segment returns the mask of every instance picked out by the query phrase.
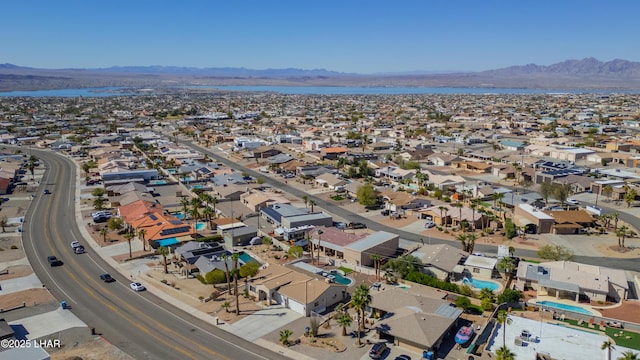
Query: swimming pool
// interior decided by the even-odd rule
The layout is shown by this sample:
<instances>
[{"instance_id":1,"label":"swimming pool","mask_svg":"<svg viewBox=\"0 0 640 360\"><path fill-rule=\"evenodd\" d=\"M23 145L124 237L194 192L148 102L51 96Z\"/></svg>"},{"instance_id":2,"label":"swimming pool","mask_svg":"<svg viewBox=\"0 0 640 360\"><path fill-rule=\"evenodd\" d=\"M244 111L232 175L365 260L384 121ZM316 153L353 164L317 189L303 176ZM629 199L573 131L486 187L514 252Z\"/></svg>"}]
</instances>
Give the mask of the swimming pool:
<instances>
[{"instance_id":1,"label":"swimming pool","mask_svg":"<svg viewBox=\"0 0 640 360\"><path fill-rule=\"evenodd\" d=\"M240 252L239 255L239 260L243 262L245 264L249 262L255 262L257 263L258 261L245 252Z\"/></svg>"},{"instance_id":2,"label":"swimming pool","mask_svg":"<svg viewBox=\"0 0 640 360\"><path fill-rule=\"evenodd\" d=\"M158 240L157 243L158 245L166 247L167 246L173 245L178 243L181 242L176 239L178 238L172 237L174 238L169 238Z\"/></svg>"},{"instance_id":3,"label":"swimming pool","mask_svg":"<svg viewBox=\"0 0 640 360\"><path fill-rule=\"evenodd\" d=\"M195 229L198 231L203 230L205 228L206 224L204 223L199 223L195 224Z\"/></svg>"},{"instance_id":4,"label":"swimming pool","mask_svg":"<svg viewBox=\"0 0 640 360\"><path fill-rule=\"evenodd\" d=\"M150 180L149 183L149 185L166 185L167 183L167 181L165 180Z\"/></svg>"},{"instance_id":5,"label":"swimming pool","mask_svg":"<svg viewBox=\"0 0 640 360\"><path fill-rule=\"evenodd\" d=\"M184 214L180 212L181 213L174 213L173 216L180 220L183 220L185 218Z\"/></svg>"},{"instance_id":6,"label":"swimming pool","mask_svg":"<svg viewBox=\"0 0 640 360\"><path fill-rule=\"evenodd\" d=\"M466 277L462 280L463 284L468 285L474 288L479 289L487 288L493 291L497 290L500 286L496 283L491 281L484 281Z\"/></svg>"},{"instance_id":7,"label":"swimming pool","mask_svg":"<svg viewBox=\"0 0 640 360\"><path fill-rule=\"evenodd\" d=\"M349 286L353 281L353 280L349 278L344 276L340 271L335 270L331 270L329 273L335 277L335 281L336 283Z\"/></svg>"},{"instance_id":8,"label":"swimming pool","mask_svg":"<svg viewBox=\"0 0 640 360\"><path fill-rule=\"evenodd\" d=\"M536 304L553 308L570 311L583 314L592 315L594 314L588 310L587 310L582 307L570 305L548 301L537 301Z\"/></svg>"}]
</instances>

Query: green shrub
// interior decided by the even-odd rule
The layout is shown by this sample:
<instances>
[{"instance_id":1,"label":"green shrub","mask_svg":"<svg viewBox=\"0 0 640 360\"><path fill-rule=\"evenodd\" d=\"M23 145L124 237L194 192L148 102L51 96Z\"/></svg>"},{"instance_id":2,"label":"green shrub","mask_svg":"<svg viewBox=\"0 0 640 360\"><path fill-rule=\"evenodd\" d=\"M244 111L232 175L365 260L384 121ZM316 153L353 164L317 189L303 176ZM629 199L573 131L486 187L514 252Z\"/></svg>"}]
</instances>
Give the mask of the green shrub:
<instances>
[{"instance_id":1,"label":"green shrub","mask_svg":"<svg viewBox=\"0 0 640 360\"><path fill-rule=\"evenodd\" d=\"M466 285L461 285L460 284L458 293L462 295L469 296L473 296L474 294L474 293L470 286Z\"/></svg>"},{"instance_id":2,"label":"green shrub","mask_svg":"<svg viewBox=\"0 0 640 360\"><path fill-rule=\"evenodd\" d=\"M222 283L226 281L226 276L225 272L219 269L215 269L205 274L204 281L205 279L205 284L217 284Z\"/></svg>"},{"instance_id":3,"label":"green shrub","mask_svg":"<svg viewBox=\"0 0 640 360\"><path fill-rule=\"evenodd\" d=\"M241 266L239 270L240 277L244 278L245 277L251 277L255 276L258 272L260 266L261 265L256 262L252 261Z\"/></svg>"},{"instance_id":4,"label":"green shrub","mask_svg":"<svg viewBox=\"0 0 640 360\"><path fill-rule=\"evenodd\" d=\"M458 307L464 310L466 310L470 307L472 306L471 302L469 298L465 296L460 296L456 299L455 303L456 307Z\"/></svg>"},{"instance_id":5,"label":"green shrub","mask_svg":"<svg viewBox=\"0 0 640 360\"><path fill-rule=\"evenodd\" d=\"M216 234L216 235L200 237L195 239L195 241L200 242L223 242L224 240L223 236L218 234Z\"/></svg>"},{"instance_id":6,"label":"green shrub","mask_svg":"<svg viewBox=\"0 0 640 360\"><path fill-rule=\"evenodd\" d=\"M424 285L455 293L460 293L459 285L440 280L436 278L418 271L411 271L405 278L406 280L418 283Z\"/></svg>"}]
</instances>

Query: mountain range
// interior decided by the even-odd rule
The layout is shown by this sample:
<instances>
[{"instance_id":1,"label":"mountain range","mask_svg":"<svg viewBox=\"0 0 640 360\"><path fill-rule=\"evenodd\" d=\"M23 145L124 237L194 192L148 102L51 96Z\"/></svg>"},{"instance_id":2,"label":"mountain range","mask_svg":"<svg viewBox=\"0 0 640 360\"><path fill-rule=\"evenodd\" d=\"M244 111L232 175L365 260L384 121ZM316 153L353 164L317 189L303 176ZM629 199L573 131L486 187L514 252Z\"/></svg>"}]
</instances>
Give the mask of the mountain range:
<instances>
[{"instance_id":1,"label":"mountain range","mask_svg":"<svg viewBox=\"0 0 640 360\"><path fill-rule=\"evenodd\" d=\"M530 88L555 89L618 89L623 90L640 88L640 62L635 62L617 59L605 62L592 58L586 58L579 60L568 60L550 65L529 64L479 72L437 73L421 72L365 75L352 73L344 73L320 69L311 70L291 68L258 70L243 68L202 68L167 66L137 66L81 69L43 69L24 67L12 64L0 64L0 91L90 87L105 86L167 86L167 84L180 85L272 85L305 86L410 86L433 87Z\"/></svg>"}]
</instances>

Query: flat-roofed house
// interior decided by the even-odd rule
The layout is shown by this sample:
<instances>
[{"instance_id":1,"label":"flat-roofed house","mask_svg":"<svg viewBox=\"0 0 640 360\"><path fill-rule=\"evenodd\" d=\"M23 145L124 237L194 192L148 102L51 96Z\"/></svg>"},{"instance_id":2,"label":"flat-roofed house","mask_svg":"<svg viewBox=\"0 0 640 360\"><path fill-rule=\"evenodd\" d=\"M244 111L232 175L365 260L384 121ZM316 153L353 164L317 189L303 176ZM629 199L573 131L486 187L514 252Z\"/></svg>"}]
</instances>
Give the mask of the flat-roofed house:
<instances>
[{"instance_id":1,"label":"flat-roofed house","mask_svg":"<svg viewBox=\"0 0 640 360\"><path fill-rule=\"evenodd\" d=\"M496 265L499 259L490 257L471 255L465 260L464 265L465 271L474 278L491 279L496 271Z\"/></svg>"},{"instance_id":2,"label":"flat-roofed house","mask_svg":"<svg viewBox=\"0 0 640 360\"><path fill-rule=\"evenodd\" d=\"M380 255L384 257L388 257L394 254L399 245L399 237L398 235L383 231L379 231L360 240L353 243L349 244L344 247L344 259L349 263L361 266L373 266L373 261L370 255Z\"/></svg>"},{"instance_id":3,"label":"flat-roofed house","mask_svg":"<svg viewBox=\"0 0 640 360\"><path fill-rule=\"evenodd\" d=\"M539 234L551 232L552 227L555 223L554 217L536 208L529 204L519 204L515 207L514 216L516 225L525 226L533 229L533 233Z\"/></svg>"},{"instance_id":4,"label":"flat-roofed house","mask_svg":"<svg viewBox=\"0 0 640 360\"><path fill-rule=\"evenodd\" d=\"M621 270L566 261L545 262L540 264L521 261L518 266L516 277L516 287L520 289L531 288L537 291L537 297L543 296L578 302L582 301L599 302L620 302L628 297L629 287L625 271Z\"/></svg>"}]
</instances>

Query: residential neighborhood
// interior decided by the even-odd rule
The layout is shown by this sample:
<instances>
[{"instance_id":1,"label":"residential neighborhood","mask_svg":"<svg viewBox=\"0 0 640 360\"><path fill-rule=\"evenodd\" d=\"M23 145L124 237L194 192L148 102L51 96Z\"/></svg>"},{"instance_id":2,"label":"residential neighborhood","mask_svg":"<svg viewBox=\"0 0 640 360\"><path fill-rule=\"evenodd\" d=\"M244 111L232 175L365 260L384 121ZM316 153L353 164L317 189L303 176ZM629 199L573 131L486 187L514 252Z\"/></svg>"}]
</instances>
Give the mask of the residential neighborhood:
<instances>
[{"instance_id":1,"label":"residential neighborhood","mask_svg":"<svg viewBox=\"0 0 640 360\"><path fill-rule=\"evenodd\" d=\"M537 359L576 358L543 335L542 326L565 327L568 335L586 331L616 342L616 354L629 350L640 354L640 304L637 293L640 250L638 133L640 105L636 96L623 94L473 95L375 96L371 95L323 96L221 92L212 94L100 97L78 99L0 98L1 139L0 190L3 196L2 239L21 239L27 209L45 196L58 199L65 184L55 184L44 177L51 168L38 154L49 153L73 162L75 191L67 208L88 251L102 258L129 282L224 330L289 357L352 359L366 358L374 345L384 343L386 359L404 354L415 359L490 359L501 343L516 352L527 345ZM12 291L16 270L28 266L24 246L15 241L16 250L1 245L0 306L12 325L21 324L23 307L43 316L34 302L7 300L12 294L46 286L39 283ZM501 341L509 329L508 318L539 320L536 333ZM70 329L57 329L42 337Z\"/></svg>"}]
</instances>

